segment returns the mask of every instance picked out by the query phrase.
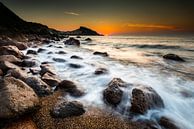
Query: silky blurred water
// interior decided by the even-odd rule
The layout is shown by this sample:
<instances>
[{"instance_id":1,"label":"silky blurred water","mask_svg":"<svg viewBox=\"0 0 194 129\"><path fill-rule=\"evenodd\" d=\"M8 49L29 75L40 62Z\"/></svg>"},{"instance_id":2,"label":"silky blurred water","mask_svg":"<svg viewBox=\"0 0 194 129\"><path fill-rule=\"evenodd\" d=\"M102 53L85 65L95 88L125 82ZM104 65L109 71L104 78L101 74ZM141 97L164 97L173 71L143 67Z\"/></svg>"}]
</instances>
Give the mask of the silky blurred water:
<instances>
[{"instance_id":1,"label":"silky blurred water","mask_svg":"<svg viewBox=\"0 0 194 129\"><path fill-rule=\"evenodd\" d=\"M133 119L149 119L154 120L156 116L165 116L175 121L178 126L184 129L194 129L194 56L194 37L163 37L141 36L128 36L118 37L120 36L109 37L103 36L105 37L90 37L94 41L90 42L84 41L85 37L80 38L81 43L81 47L68 46L64 46L63 41L50 43L49 45L43 45L42 47L48 50L33 57L35 59L40 63L46 61L53 62L52 64L61 79L67 79L75 82L79 88L82 88L87 94L80 98L75 98L68 96L69 99L75 99L81 101L86 106L94 106L102 108L110 108L103 102L102 95L103 90L106 88L108 83L114 78L120 78L130 84L138 84L150 86L160 95L164 102L166 108L159 110L151 110L146 114ZM124 96L122 101L115 111L119 113L125 117L130 114L127 110L122 112L123 107L130 107L130 100L132 88L124 88ZM184 63L164 60L161 56L168 53L173 53L180 56L186 60ZM98 68L105 68L109 70L108 74L100 75L95 75L94 72ZM102 57L97 55L93 55L93 51L107 52L110 57ZM76 69L69 67L69 63L74 63L83 66L82 68ZM63 63L53 61L52 58L57 58L61 58L67 61ZM82 57L84 60L70 59L71 55L76 55ZM55 53L59 51L64 51L68 54L60 55ZM53 52L53 54L46 54L49 52ZM51 47L47 47L50 45L54 45ZM38 49L36 48L28 48L31 49Z\"/></svg>"}]
</instances>

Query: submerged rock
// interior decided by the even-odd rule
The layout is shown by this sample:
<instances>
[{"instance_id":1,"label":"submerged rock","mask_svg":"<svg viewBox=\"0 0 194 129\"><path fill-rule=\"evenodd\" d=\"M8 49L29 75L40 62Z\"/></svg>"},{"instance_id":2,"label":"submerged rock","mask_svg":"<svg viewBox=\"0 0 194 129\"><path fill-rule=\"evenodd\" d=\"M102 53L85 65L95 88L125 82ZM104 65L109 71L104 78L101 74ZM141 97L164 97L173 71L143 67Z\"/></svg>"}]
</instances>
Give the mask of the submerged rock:
<instances>
[{"instance_id":1,"label":"submerged rock","mask_svg":"<svg viewBox=\"0 0 194 129\"><path fill-rule=\"evenodd\" d=\"M36 54L38 53L34 50L28 50L26 54L38 55Z\"/></svg>"},{"instance_id":2,"label":"submerged rock","mask_svg":"<svg viewBox=\"0 0 194 129\"><path fill-rule=\"evenodd\" d=\"M186 61L177 55L173 54L166 54L168 55L164 55L163 58L165 59L177 61L184 62Z\"/></svg>"},{"instance_id":3,"label":"submerged rock","mask_svg":"<svg viewBox=\"0 0 194 129\"><path fill-rule=\"evenodd\" d=\"M180 129L180 128L176 126L174 122L168 118L164 117L161 117L159 121L159 123L163 128L168 129Z\"/></svg>"},{"instance_id":4,"label":"submerged rock","mask_svg":"<svg viewBox=\"0 0 194 129\"><path fill-rule=\"evenodd\" d=\"M62 51L58 51L60 52L56 52L56 54L66 54L66 52Z\"/></svg>"},{"instance_id":5,"label":"submerged rock","mask_svg":"<svg viewBox=\"0 0 194 129\"><path fill-rule=\"evenodd\" d=\"M53 61L63 63L61 62L66 62L66 60L61 58L53 58Z\"/></svg>"},{"instance_id":6,"label":"submerged rock","mask_svg":"<svg viewBox=\"0 0 194 129\"><path fill-rule=\"evenodd\" d=\"M89 42L93 40L90 38L87 38L84 40Z\"/></svg>"},{"instance_id":7,"label":"submerged rock","mask_svg":"<svg viewBox=\"0 0 194 129\"><path fill-rule=\"evenodd\" d=\"M145 114L149 109L153 109L164 108L164 104L162 99L158 94L152 87L140 86L138 87L133 89L132 91L131 106L130 111L134 113L141 114Z\"/></svg>"},{"instance_id":8,"label":"submerged rock","mask_svg":"<svg viewBox=\"0 0 194 129\"><path fill-rule=\"evenodd\" d=\"M39 100L37 96L33 90L27 85L23 82L19 80L12 77L6 77L3 81L1 78L0 83L1 87L0 88L0 118L11 118L19 116L32 111L36 109L36 108L39 104Z\"/></svg>"},{"instance_id":9,"label":"submerged rock","mask_svg":"<svg viewBox=\"0 0 194 129\"><path fill-rule=\"evenodd\" d=\"M41 78L42 80L50 86L52 87L59 86L57 85L61 82L60 81L56 76L52 74L47 72L47 73L44 74Z\"/></svg>"},{"instance_id":10,"label":"submerged rock","mask_svg":"<svg viewBox=\"0 0 194 129\"><path fill-rule=\"evenodd\" d=\"M70 62L69 67L77 69L80 68L84 67L83 66L78 64L71 63Z\"/></svg>"},{"instance_id":11,"label":"submerged rock","mask_svg":"<svg viewBox=\"0 0 194 129\"><path fill-rule=\"evenodd\" d=\"M19 66L24 67L32 67L36 65L36 62L34 61L27 60L23 60L20 64L19 62Z\"/></svg>"},{"instance_id":12,"label":"submerged rock","mask_svg":"<svg viewBox=\"0 0 194 129\"><path fill-rule=\"evenodd\" d=\"M76 55L74 55L69 58L73 59L83 59L83 58Z\"/></svg>"},{"instance_id":13,"label":"submerged rock","mask_svg":"<svg viewBox=\"0 0 194 129\"><path fill-rule=\"evenodd\" d=\"M104 68L99 68L95 70L94 74L96 75L107 74L108 72L108 70Z\"/></svg>"},{"instance_id":14,"label":"submerged rock","mask_svg":"<svg viewBox=\"0 0 194 129\"><path fill-rule=\"evenodd\" d=\"M28 77L28 79L27 77L25 81L33 90L34 88L34 90L39 97L42 97L52 94L52 89L49 87L51 86L49 86L44 82L40 79L35 77Z\"/></svg>"},{"instance_id":15,"label":"submerged rock","mask_svg":"<svg viewBox=\"0 0 194 129\"><path fill-rule=\"evenodd\" d=\"M67 39L69 40L64 41L64 44L67 45L71 45L80 46L80 41L71 37L72 38Z\"/></svg>"},{"instance_id":16,"label":"submerged rock","mask_svg":"<svg viewBox=\"0 0 194 129\"><path fill-rule=\"evenodd\" d=\"M0 47L0 55L14 55L16 57L21 59L24 58L24 54L15 46L8 45L10 46L4 46Z\"/></svg>"},{"instance_id":17,"label":"submerged rock","mask_svg":"<svg viewBox=\"0 0 194 129\"><path fill-rule=\"evenodd\" d=\"M42 52L46 51L46 49L40 48L36 51L39 53L43 53Z\"/></svg>"},{"instance_id":18,"label":"submerged rock","mask_svg":"<svg viewBox=\"0 0 194 129\"><path fill-rule=\"evenodd\" d=\"M56 118L63 118L75 116L79 116L85 113L85 111L84 107L80 102L76 101L67 102L66 100L61 100L61 101L57 103L53 109L51 111L51 115Z\"/></svg>"},{"instance_id":19,"label":"submerged rock","mask_svg":"<svg viewBox=\"0 0 194 129\"><path fill-rule=\"evenodd\" d=\"M107 52L95 52L92 54L97 55L104 56L105 57L109 56Z\"/></svg>"}]
</instances>

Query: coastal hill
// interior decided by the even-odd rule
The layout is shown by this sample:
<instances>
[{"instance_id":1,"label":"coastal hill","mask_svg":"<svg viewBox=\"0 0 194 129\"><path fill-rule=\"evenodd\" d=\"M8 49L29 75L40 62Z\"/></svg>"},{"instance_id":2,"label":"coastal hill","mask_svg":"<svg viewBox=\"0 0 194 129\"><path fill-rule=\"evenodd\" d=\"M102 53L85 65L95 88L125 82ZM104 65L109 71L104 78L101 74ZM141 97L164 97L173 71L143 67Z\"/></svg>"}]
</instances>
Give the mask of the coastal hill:
<instances>
[{"instance_id":1,"label":"coastal hill","mask_svg":"<svg viewBox=\"0 0 194 129\"><path fill-rule=\"evenodd\" d=\"M56 30L48 27L48 26L38 23L28 22L24 20L18 16L12 11L8 8L2 3L0 1L0 18L1 16L0 25L0 35L12 36L21 35L35 35L40 37L44 37L48 38L53 37L62 37L65 35L101 35L96 32L85 27L81 27L78 29L74 31L70 31L66 32Z\"/></svg>"},{"instance_id":2,"label":"coastal hill","mask_svg":"<svg viewBox=\"0 0 194 129\"><path fill-rule=\"evenodd\" d=\"M66 34L71 35L91 35L98 36L102 36L102 35L93 30L90 29L86 27L81 26L80 28L72 31L67 31Z\"/></svg>"}]
</instances>

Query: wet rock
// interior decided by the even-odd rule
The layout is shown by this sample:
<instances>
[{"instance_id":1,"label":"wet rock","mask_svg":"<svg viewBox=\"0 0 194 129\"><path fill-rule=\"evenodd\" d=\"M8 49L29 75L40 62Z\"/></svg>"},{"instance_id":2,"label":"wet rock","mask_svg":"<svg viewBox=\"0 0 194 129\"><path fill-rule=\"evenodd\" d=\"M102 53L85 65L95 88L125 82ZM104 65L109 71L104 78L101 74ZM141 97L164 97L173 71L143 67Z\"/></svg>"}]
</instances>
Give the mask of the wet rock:
<instances>
[{"instance_id":1,"label":"wet rock","mask_svg":"<svg viewBox=\"0 0 194 129\"><path fill-rule=\"evenodd\" d=\"M46 49L40 48L36 51L39 53L43 53L42 52L46 51Z\"/></svg>"},{"instance_id":2,"label":"wet rock","mask_svg":"<svg viewBox=\"0 0 194 129\"><path fill-rule=\"evenodd\" d=\"M185 62L186 61L177 55L173 54L166 54L168 55L164 55L163 58L165 59L177 61L181 62Z\"/></svg>"},{"instance_id":3,"label":"wet rock","mask_svg":"<svg viewBox=\"0 0 194 129\"><path fill-rule=\"evenodd\" d=\"M78 35L77 37L76 35L76 38L80 38L82 37Z\"/></svg>"},{"instance_id":4,"label":"wet rock","mask_svg":"<svg viewBox=\"0 0 194 129\"><path fill-rule=\"evenodd\" d=\"M48 47L53 47L52 43L51 45L47 46Z\"/></svg>"},{"instance_id":5,"label":"wet rock","mask_svg":"<svg viewBox=\"0 0 194 129\"><path fill-rule=\"evenodd\" d=\"M52 94L52 89L49 87L51 86L49 86L44 82L40 79L35 77L28 77L25 81L36 93L39 97L42 97Z\"/></svg>"},{"instance_id":6,"label":"wet rock","mask_svg":"<svg viewBox=\"0 0 194 129\"><path fill-rule=\"evenodd\" d=\"M36 54L38 53L34 50L28 50L26 54L38 55Z\"/></svg>"},{"instance_id":7,"label":"wet rock","mask_svg":"<svg viewBox=\"0 0 194 129\"><path fill-rule=\"evenodd\" d=\"M47 39L43 39L45 40L42 40L42 44L49 44L51 41Z\"/></svg>"},{"instance_id":8,"label":"wet rock","mask_svg":"<svg viewBox=\"0 0 194 129\"><path fill-rule=\"evenodd\" d=\"M106 57L109 56L107 52L94 52L93 55L98 55Z\"/></svg>"},{"instance_id":9,"label":"wet rock","mask_svg":"<svg viewBox=\"0 0 194 129\"><path fill-rule=\"evenodd\" d=\"M0 48L0 55L13 55L18 58L22 59L24 56L24 54L15 46L3 46L1 47Z\"/></svg>"},{"instance_id":10,"label":"wet rock","mask_svg":"<svg viewBox=\"0 0 194 129\"><path fill-rule=\"evenodd\" d=\"M3 61L1 62L0 63L0 69L4 72L6 72L11 69L19 69L19 67L14 64L11 63L7 61Z\"/></svg>"},{"instance_id":11,"label":"wet rock","mask_svg":"<svg viewBox=\"0 0 194 129\"><path fill-rule=\"evenodd\" d=\"M85 113L85 110L83 106L80 102L76 101L66 102L68 101L62 100L61 101L57 103L53 109L51 111L51 115L56 118L63 118L75 116L79 116Z\"/></svg>"},{"instance_id":12,"label":"wet rock","mask_svg":"<svg viewBox=\"0 0 194 129\"><path fill-rule=\"evenodd\" d=\"M116 106L121 102L123 94L123 91L117 86L114 86L106 88L103 92L103 97L106 103L110 104L111 105Z\"/></svg>"},{"instance_id":13,"label":"wet rock","mask_svg":"<svg viewBox=\"0 0 194 129\"><path fill-rule=\"evenodd\" d=\"M56 89L56 90L60 90L70 93L70 95L75 97L79 97L84 95L84 91L81 90L77 88L77 87L74 82L68 80L64 80L60 82Z\"/></svg>"},{"instance_id":14,"label":"wet rock","mask_svg":"<svg viewBox=\"0 0 194 129\"><path fill-rule=\"evenodd\" d=\"M66 52L62 51L58 51L60 52L56 52L56 54L66 54Z\"/></svg>"},{"instance_id":15,"label":"wet rock","mask_svg":"<svg viewBox=\"0 0 194 129\"><path fill-rule=\"evenodd\" d=\"M35 75L39 74L40 72L41 71L37 68L31 68L29 69L32 74Z\"/></svg>"},{"instance_id":16,"label":"wet rock","mask_svg":"<svg viewBox=\"0 0 194 129\"><path fill-rule=\"evenodd\" d=\"M80 68L84 67L78 64L75 64L71 63L70 62L69 67L77 69Z\"/></svg>"},{"instance_id":17,"label":"wet rock","mask_svg":"<svg viewBox=\"0 0 194 129\"><path fill-rule=\"evenodd\" d=\"M99 68L95 70L94 74L96 75L107 74L108 72L108 70L104 68Z\"/></svg>"},{"instance_id":18,"label":"wet rock","mask_svg":"<svg viewBox=\"0 0 194 129\"><path fill-rule=\"evenodd\" d=\"M84 40L89 42L93 40L90 38L87 38Z\"/></svg>"},{"instance_id":19,"label":"wet rock","mask_svg":"<svg viewBox=\"0 0 194 129\"><path fill-rule=\"evenodd\" d=\"M58 85L60 81L60 79L59 79L54 75L50 73L49 74L48 72L44 74L41 78L42 80L50 86L53 87L58 86Z\"/></svg>"},{"instance_id":20,"label":"wet rock","mask_svg":"<svg viewBox=\"0 0 194 129\"><path fill-rule=\"evenodd\" d=\"M163 128L168 129L180 129L180 128L176 126L174 122L168 118L164 117L161 117L159 121L159 123Z\"/></svg>"},{"instance_id":21,"label":"wet rock","mask_svg":"<svg viewBox=\"0 0 194 129\"><path fill-rule=\"evenodd\" d=\"M0 76L3 76L3 72L0 68Z\"/></svg>"},{"instance_id":22,"label":"wet rock","mask_svg":"<svg viewBox=\"0 0 194 129\"><path fill-rule=\"evenodd\" d=\"M23 50L27 49L27 45L21 42L17 42L9 39L7 40L0 40L0 46L7 46L11 45L12 46L16 46L19 50Z\"/></svg>"},{"instance_id":23,"label":"wet rock","mask_svg":"<svg viewBox=\"0 0 194 129\"><path fill-rule=\"evenodd\" d=\"M13 77L17 79L19 79L25 82L25 81L27 77L27 72L23 70L19 69L11 69L7 71L6 77Z\"/></svg>"},{"instance_id":24,"label":"wet rock","mask_svg":"<svg viewBox=\"0 0 194 129\"><path fill-rule=\"evenodd\" d=\"M46 54L53 54L53 52L49 52Z\"/></svg>"},{"instance_id":25,"label":"wet rock","mask_svg":"<svg viewBox=\"0 0 194 129\"><path fill-rule=\"evenodd\" d=\"M63 63L61 62L66 62L66 60L61 58L53 58L53 61Z\"/></svg>"},{"instance_id":26,"label":"wet rock","mask_svg":"<svg viewBox=\"0 0 194 129\"><path fill-rule=\"evenodd\" d=\"M55 75L54 72L54 70L52 66L48 64L48 61L46 64L46 62L40 66L41 70L40 71L40 75L43 76L46 72L47 74L47 72L52 74Z\"/></svg>"},{"instance_id":27,"label":"wet rock","mask_svg":"<svg viewBox=\"0 0 194 129\"><path fill-rule=\"evenodd\" d=\"M71 37L72 38L67 39L69 40L64 41L64 44L67 45L71 45L80 46L80 41Z\"/></svg>"},{"instance_id":28,"label":"wet rock","mask_svg":"<svg viewBox=\"0 0 194 129\"><path fill-rule=\"evenodd\" d=\"M32 111L36 109L39 104L39 100L37 96L33 90L27 85L23 82L19 80L12 77L7 77L2 80L1 78L0 83L1 87L0 88L0 118L11 118L19 116Z\"/></svg>"},{"instance_id":29,"label":"wet rock","mask_svg":"<svg viewBox=\"0 0 194 129\"><path fill-rule=\"evenodd\" d=\"M108 83L108 87L126 87L129 85L121 79L119 78L114 78Z\"/></svg>"},{"instance_id":30,"label":"wet rock","mask_svg":"<svg viewBox=\"0 0 194 129\"><path fill-rule=\"evenodd\" d=\"M18 64L19 66L24 67L32 67L36 65L36 62L34 61L27 60L23 60L22 62Z\"/></svg>"},{"instance_id":31,"label":"wet rock","mask_svg":"<svg viewBox=\"0 0 194 129\"><path fill-rule=\"evenodd\" d=\"M15 64L20 63L22 62L22 60L18 58L13 55L1 55L0 57L0 61L7 61L11 63L17 63Z\"/></svg>"},{"instance_id":32,"label":"wet rock","mask_svg":"<svg viewBox=\"0 0 194 129\"><path fill-rule=\"evenodd\" d=\"M134 113L140 114L144 114L150 109L154 109L163 108L164 106L163 100L162 99L154 89L150 87L143 86L139 86L139 87L133 89L132 91L131 106L130 111Z\"/></svg>"},{"instance_id":33,"label":"wet rock","mask_svg":"<svg viewBox=\"0 0 194 129\"><path fill-rule=\"evenodd\" d=\"M83 58L76 55L74 55L69 58L73 59L83 59Z\"/></svg>"}]
</instances>

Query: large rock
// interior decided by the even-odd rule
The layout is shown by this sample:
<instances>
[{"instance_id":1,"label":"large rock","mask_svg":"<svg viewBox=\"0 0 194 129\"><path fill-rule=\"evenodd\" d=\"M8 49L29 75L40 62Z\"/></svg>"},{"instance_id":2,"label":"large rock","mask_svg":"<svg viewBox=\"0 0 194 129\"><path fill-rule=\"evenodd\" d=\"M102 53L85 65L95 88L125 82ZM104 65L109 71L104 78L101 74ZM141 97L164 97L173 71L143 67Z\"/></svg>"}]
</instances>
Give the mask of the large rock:
<instances>
[{"instance_id":1,"label":"large rock","mask_svg":"<svg viewBox=\"0 0 194 129\"><path fill-rule=\"evenodd\" d=\"M172 60L181 62L185 62L186 61L177 55L173 54L167 54L162 57L165 59Z\"/></svg>"},{"instance_id":2,"label":"large rock","mask_svg":"<svg viewBox=\"0 0 194 129\"><path fill-rule=\"evenodd\" d=\"M11 63L17 63L15 64L20 63L22 62L22 60L18 58L13 55L1 55L0 58L0 62L3 61L7 61Z\"/></svg>"},{"instance_id":3,"label":"large rock","mask_svg":"<svg viewBox=\"0 0 194 129\"><path fill-rule=\"evenodd\" d=\"M24 58L24 54L15 46L14 46L8 45L10 46L4 46L0 47L0 55L13 55L18 58Z\"/></svg>"},{"instance_id":4,"label":"large rock","mask_svg":"<svg viewBox=\"0 0 194 129\"><path fill-rule=\"evenodd\" d=\"M14 64L11 63L7 61L3 61L1 62L0 63L0 69L4 72L6 72L11 69L21 69L19 67Z\"/></svg>"},{"instance_id":5,"label":"large rock","mask_svg":"<svg viewBox=\"0 0 194 129\"><path fill-rule=\"evenodd\" d=\"M51 111L51 115L56 118L63 118L75 116L79 116L85 113L85 110L83 106L80 102L74 101L68 102L65 100L61 100L61 101L57 103L53 109Z\"/></svg>"},{"instance_id":6,"label":"large rock","mask_svg":"<svg viewBox=\"0 0 194 129\"><path fill-rule=\"evenodd\" d=\"M76 39L72 38L67 39L69 40L64 41L64 44L67 45L71 45L80 46L80 41Z\"/></svg>"},{"instance_id":7,"label":"large rock","mask_svg":"<svg viewBox=\"0 0 194 129\"><path fill-rule=\"evenodd\" d=\"M49 86L44 82L40 79L35 77L28 77L28 79L27 77L25 81L33 90L34 88L34 90L39 97L42 97L52 94L52 90L50 86Z\"/></svg>"},{"instance_id":8,"label":"large rock","mask_svg":"<svg viewBox=\"0 0 194 129\"><path fill-rule=\"evenodd\" d=\"M164 106L163 100L162 99L154 89L150 87L143 86L139 86L139 87L133 89L132 91L131 106L130 111L134 113L140 114L144 114L150 109L156 109L163 108Z\"/></svg>"},{"instance_id":9,"label":"large rock","mask_svg":"<svg viewBox=\"0 0 194 129\"><path fill-rule=\"evenodd\" d=\"M13 40L8 39L6 40L0 40L0 47L3 46L7 46L11 45L12 46L16 46L19 50L23 50L27 49L27 45L21 42L11 41Z\"/></svg>"},{"instance_id":10,"label":"large rock","mask_svg":"<svg viewBox=\"0 0 194 129\"><path fill-rule=\"evenodd\" d=\"M1 78L0 83L0 118L10 118L19 116L32 111L39 105L39 100L37 96L33 90L27 85L23 82L19 80L12 77L6 77L3 81Z\"/></svg>"},{"instance_id":11,"label":"large rock","mask_svg":"<svg viewBox=\"0 0 194 129\"><path fill-rule=\"evenodd\" d=\"M60 90L70 93L70 95L75 97L79 97L85 94L84 93L82 90L78 89L75 83L71 81L67 80L64 80L60 82L56 89L56 90Z\"/></svg>"},{"instance_id":12,"label":"large rock","mask_svg":"<svg viewBox=\"0 0 194 129\"><path fill-rule=\"evenodd\" d=\"M105 102L113 106L117 106L121 101L122 100L123 92L120 88L121 87L126 87L127 85L128 84L121 79L119 78L114 78L108 83L107 87L108 86L103 92L103 97Z\"/></svg>"},{"instance_id":13,"label":"large rock","mask_svg":"<svg viewBox=\"0 0 194 129\"><path fill-rule=\"evenodd\" d=\"M107 74L108 72L108 70L104 68L97 68L94 73L96 75Z\"/></svg>"},{"instance_id":14,"label":"large rock","mask_svg":"<svg viewBox=\"0 0 194 129\"><path fill-rule=\"evenodd\" d=\"M21 80L25 82L27 77L28 77L27 74L27 72L23 70L19 69L10 69L9 71L8 69L6 76L9 77L7 76L12 77L13 77Z\"/></svg>"},{"instance_id":15,"label":"large rock","mask_svg":"<svg viewBox=\"0 0 194 129\"><path fill-rule=\"evenodd\" d=\"M159 121L159 123L163 128L168 129L181 129L175 125L177 124L171 120L170 119L165 117L161 117Z\"/></svg>"},{"instance_id":16,"label":"large rock","mask_svg":"<svg viewBox=\"0 0 194 129\"><path fill-rule=\"evenodd\" d=\"M37 51L33 50L28 50L26 54L28 54L37 55Z\"/></svg>"},{"instance_id":17,"label":"large rock","mask_svg":"<svg viewBox=\"0 0 194 129\"><path fill-rule=\"evenodd\" d=\"M52 74L55 75L54 68L49 64L45 62L44 64L41 64L40 69L41 67L40 75L43 76L46 72L47 74L47 72Z\"/></svg>"},{"instance_id":18,"label":"large rock","mask_svg":"<svg viewBox=\"0 0 194 129\"><path fill-rule=\"evenodd\" d=\"M98 55L106 57L109 56L107 52L97 52L99 51L95 52L94 51L93 55Z\"/></svg>"},{"instance_id":19,"label":"large rock","mask_svg":"<svg viewBox=\"0 0 194 129\"><path fill-rule=\"evenodd\" d=\"M50 73L49 74L48 72L44 74L41 78L42 80L50 86L53 87L58 86L59 82L60 84L60 79L59 79L54 75Z\"/></svg>"}]
</instances>

